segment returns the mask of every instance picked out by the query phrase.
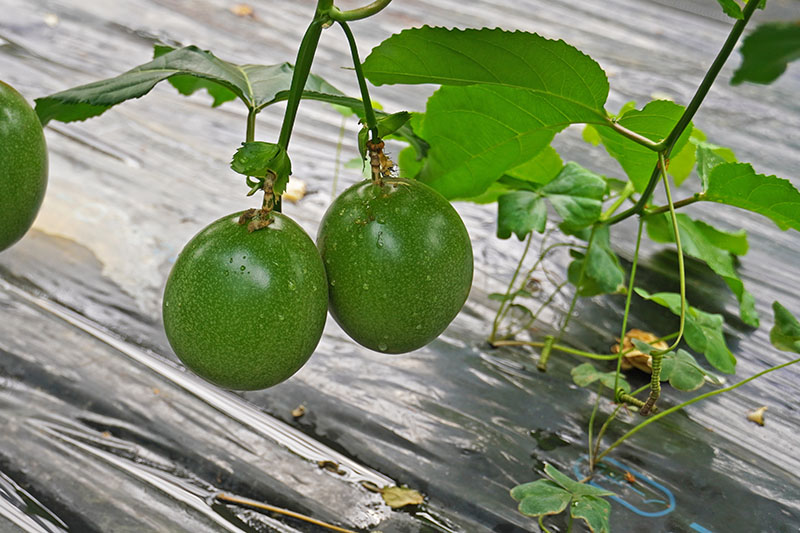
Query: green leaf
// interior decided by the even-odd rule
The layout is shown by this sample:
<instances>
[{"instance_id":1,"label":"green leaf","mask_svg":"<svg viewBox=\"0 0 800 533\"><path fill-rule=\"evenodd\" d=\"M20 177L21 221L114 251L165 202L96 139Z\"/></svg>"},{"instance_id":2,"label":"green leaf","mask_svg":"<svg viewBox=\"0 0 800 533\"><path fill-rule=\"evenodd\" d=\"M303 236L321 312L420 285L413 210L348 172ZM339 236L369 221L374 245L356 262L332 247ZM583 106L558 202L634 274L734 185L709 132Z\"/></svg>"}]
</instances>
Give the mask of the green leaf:
<instances>
[{"instance_id":1,"label":"green leaf","mask_svg":"<svg viewBox=\"0 0 800 533\"><path fill-rule=\"evenodd\" d=\"M537 184L546 184L554 180L559 174L564 166L563 162L557 151L550 146L547 146L538 153L535 157L516 167L509 170L507 174L512 177L521 180Z\"/></svg>"},{"instance_id":2,"label":"green leaf","mask_svg":"<svg viewBox=\"0 0 800 533\"><path fill-rule=\"evenodd\" d=\"M502 239L510 238L512 231L522 241L527 234L534 230L540 233L544 231L547 217L547 209L544 199L540 194L529 191L515 191L501 195L498 199L498 215L497 236Z\"/></svg>"},{"instance_id":3,"label":"green leaf","mask_svg":"<svg viewBox=\"0 0 800 533\"><path fill-rule=\"evenodd\" d=\"M724 373L731 374L735 373L736 358L728 348L725 342L722 326L724 321L722 315L707 313L689 305L685 317L685 324L684 339L693 350L704 354L708 362L713 366ZM680 315L681 307L681 299L679 294L662 292L650 295L645 289L636 288L635 292L643 298L652 301L670 309L675 315Z\"/></svg>"},{"instance_id":4,"label":"green leaf","mask_svg":"<svg viewBox=\"0 0 800 533\"><path fill-rule=\"evenodd\" d=\"M786 69L788 63L800 58L800 20L791 22L773 22L761 24L744 39L741 49L743 58L742 65L735 71L730 83L734 85L747 81L755 83L767 84L772 82L780 76Z\"/></svg>"},{"instance_id":5,"label":"green leaf","mask_svg":"<svg viewBox=\"0 0 800 533\"><path fill-rule=\"evenodd\" d=\"M231 163L231 168L236 172L248 176L264 178L271 173L275 175L274 192L279 195L284 191L291 172L291 163L288 155L284 149L276 144L257 141L244 143L236 152Z\"/></svg>"},{"instance_id":6,"label":"green leaf","mask_svg":"<svg viewBox=\"0 0 800 533\"><path fill-rule=\"evenodd\" d=\"M411 179L417 174L422 167L423 163L422 160L417 157L417 152L413 146L408 146L399 152L397 159L400 177ZM364 164L364 158L359 160Z\"/></svg>"},{"instance_id":7,"label":"green leaf","mask_svg":"<svg viewBox=\"0 0 800 533\"><path fill-rule=\"evenodd\" d=\"M717 0L726 15L735 19L743 19L743 14L742 10L740 6L736 0Z\"/></svg>"},{"instance_id":8,"label":"green leaf","mask_svg":"<svg viewBox=\"0 0 800 533\"><path fill-rule=\"evenodd\" d=\"M800 353L800 322L784 307L779 302L775 301L773 307L775 318L775 323L770 332L770 340L773 345L780 350Z\"/></svg>"},{"instance_id":9,"label":"green leaf","mask_svg":"<svg viewBox=\"0 0 800 533\"><path fill-rule=\"evenodd\" d=\"M713 168L720 164L727 162L736 162L735 154L728 148L722 147L703 141L693 141L692 142L696 148L697 170L703 184L704 190L708 185L708 178Z\"/></svg>"},{"instance_id":10,"label":"green leaf","mask_svg":"<svg viewBox=\"0 0 800 533\"><path fill-rule=\"evenodd\" d=\"M580 296L586 297L609 293L624 292L625 273L615 253L611 250L610 243L609 230L607 226L603 226L595 231L594 241L589 252L588 261L585 271L582 285L577 289ZM582 265L586 258L583 254L575 254L576 258L568 267L568 280L577 287L579 283Z\"/></svg>"},{"instance_id":11,"label":"green leaf","mask_svg":"<svg viewBox=\"0 0 800 533\"><path fill-rule=\"evenodd\" d=\"M67 122L86 119L101 114L113 106L127 100L144 96L159 82L176 77L174 84L184 95L203 88L208 90L214 99L214 106L230 99L231 93L239 98L251 109L259 110L268 105L287 98L293 70L288 63L273 65L238 65L221 60L208 51L203 51L193 45L164 53L165 46L156 50L157 58L118 76L74 88L45 97L36 99L36 110L43 125L52 120ZM352 107L364 107L359 100L346 97L339 91L319 77L311 74L305 88L304 97Z\"/></svg>"},{"instance_id":12,"label":"green leaf","mask_svg":"<svg viewBox=\"0 0 800 533\"><path fill-rule=\"evenodd\" d=\"M771 219L782 230L790 228L800 231L800 193L788 180L756 173L750 164L742 163L723 163L714 167L708 178L708 183L701 199L734 206L758 213Z\"/></svg>"},{"instance_id":13,"label":"green leaf","mask_svg":"<svg viewBox=\"0 0 800 533\"><path fill-rule=\"evenodd\" d=\"M692 391L701 387L705 381L706 372L699 366L693 356L686 351L681 349L676 352L670 352L663 355L661 380L664 381L668 380L671 386L678 390L685 391Z\"/></svg>"},{"instance_id":14,"label":"green leaf","mask_svg":"<svg viewBox=\"0 0 800 533\"><path fill-rule=\"evenodd\" d=\"M611 506L607 500L594 496L586 495L575 499L573 503L570 507L571 517L581 519L587 524L590 531L594 533L610 533L609 518L610 518Z\"/></svg>"},{"instance_id":15,"label":"green leaf","mask_svg":"<svg viewBox=\"0 0 800 533\"><path fill-rule=\"evenodd\" d=\"M499 29L451 29L427 27L407 29L388 38L372 51L363 64L365 76L375 85L392 84L419 84L464 85L483 84L522 88L552 95L592 113L601 112L608 95L608 81L603 71L595 61L563 41L548 40L536 34L520 31L510 32ZM504 61L497 61L501 54Z\"/></svg>"},{"instance_id":16,"label":"green leaf","mask_svg":"<svg viewBox=\"0 0 800 533\"><path fill-rule=\"evenodd\" d=\"M574 229L578 229L588 226L597 220L601 216L602 201L606 188L606 183L601 177L573 162L569 162L562 168L557 177L540 189L541 194L547 197L565 224Z\"/></svg>"},{"instance_id":17,"label":"green leaf","mask_svg":"<svg viewBox=\"0 0 800 533\"><path fill-rule=\"evenodd\" d=\"M652 174L658 159L657 153L621 135L609 127L600 127L598 130L604 145L609 154L618 161L634 185L637 192L642 192L646 186ZM621 125L654 141L659 141L666 138L684 111L683 107L670 101L662 100L657 100L649 103L641 110L630 110L621 115L617 122ZM674 153L678 154L686 143L692 131L691 125L682 134L677 141L673 149Z\"/></svg>"},{"instance_id":18,"label":"green leaf","mask_svg":"<svg viewBox=\"0 0 800 533\"><path fill-rule=\"evenodd\" d=\"M411 113L407 111L402 111L397 113L382 116L376 120L377 123L378 137L383 138L395 133L408 123L411 118ZM358 135L358 141L359 151L364 159L367 155L367 143L370 133L365 123Z\"/></svg>"},{"instance_id":19,"label":"green leaf","mask_svg":"<svg viewBox=\"0 0 800 533\"><path fill-rule=\"evenodd\" d=\"M582 131L582 137L584 141L594 146L598 146L602 141L599 133L597 127L591 124L586 124Z\"/></svg>"},{"instance_id":20,"label":"green leaf","mask_svg":"<svg viewBox=\"0 0 800 533\"><path fill-rule=\"evenodd\" d=\"M716 247L722 249L739 256L746 255L749 248L746 231L743 229L733 232L729 232L720 230L701 220L694 220L694 225L696 229L704 235L706 239Z\"/></svg>"},{"instance_id":21,"label":"green leaf","mask_svg":"<svg viewBox=\"0 0 800 533\"><path fill-rule=\"evenodd\" d=\"M421 135L431 146L426 165L419 177L449 198L469 198L479 195L505 172L527 161L550 143L556 133L571 123L604 121L606 116L603 106L608 94L608 80L599 65L590 58L562 41L552 41L531 33L484 29L456 30L424 27L404 31L387 39L373 51L364 63L365 75L376 85L388 83L434 83L448 85L441 88L429 99ZM498 54L503 54L504 61L497 61Z\"/></svg>"},{"instance_id":22,"label":"green leaf","mask_svg":"<svg viewBox=\"0 0 800 533\"><path fill-rule=\"evenodd\" d=\"M721 231L705 223L694 220L684 214L676 214L683 251L687 255L703 261L717 274L721 277L732 290L740 304L740 316L745 323L758 328L759 321L755 306L754 297L744 287L743 283L735 271L733 258L728 250L717 244L717 238L724 245L746 251L747 247L746 237L741 231L739 236ZM647 233L656 242L674 242L674 234L670 214L664 214L647 218Z\"/></svg>"},{"instance_id":23,"label":"green leaf","mask_svg":"<svg viewBox=\"0 0 800 533\"><path fill-rule=\"evenodd\" d=\"M572 494L562 488L553 481L542 479L536 481L519 485L511 489L510 493L512 498L520 503L518 508L521 513L527 516L553 515L562 512L567 506L572 498Z\"/></svg>"},{"instance_id":24,"label":"green leaf","mask_svg":"<svg viewBox=\"0 0 800 533\"><path fill-rule=\"evenodd\" d=\"M614 390L616 372L600 372L590 363L584 363L575 367L571 371L571 375L575 384L582 387L586 387L598 381L608 388ZM630 386L625 379L620 378L618 384L626 392L630 392Z\"/></svg>"}]
</instances>

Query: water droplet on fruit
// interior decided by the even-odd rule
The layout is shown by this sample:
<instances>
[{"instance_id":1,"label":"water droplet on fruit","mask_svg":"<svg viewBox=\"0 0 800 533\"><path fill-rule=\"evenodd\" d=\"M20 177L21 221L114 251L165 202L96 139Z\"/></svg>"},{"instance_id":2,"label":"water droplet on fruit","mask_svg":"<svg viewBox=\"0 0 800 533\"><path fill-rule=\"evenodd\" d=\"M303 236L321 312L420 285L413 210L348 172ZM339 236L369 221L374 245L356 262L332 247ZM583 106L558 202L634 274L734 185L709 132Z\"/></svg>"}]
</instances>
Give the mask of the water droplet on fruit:
<instances>
[{"instance_id":1,"label":"water droplet on fruit","mask_svg":"<svg viewBox=\"0 0 800 533\"><path fill-rule=\"evenodd\" d=\"M378 248L382 248L384 246L384 242L382 236L382 232L380 232L378 236L376 244Z\"/></svg>"},{"instance_id":2,"label":"water droplet on fruit","mask_svg":"<svg viewBox=\"0 0 800 533\"><path fill-rule=\"evenodd\" d=\"M229 271L224 271L224 275L227 276L229 275Z\"/></svg>"},{"instance_id":3,"label":"water droplet on fruit","mask_svg":"<svg viewBox=\"0 0 800 533\"><path fill-rule=\"evenodd\" d=\"M279 321L284 321L285 318L283 314L279 314L278 317Z\"/></svg>"},{"instance_id":4,"label":"water droplet on fruit","mask_svg":"<svg viewBox=\"0 0 800 533\"><path fill-rule=\"evenodd\" d=\"M232 263L234 262L232 261L234 261L232 257L231 257L229 262Z\"/></svg>"},{"instance_id":5,"label":"water droplet on fruit","mask_svg":"<svg viewBox=\"0 0 800 533\"><path fill-rule=\"evenodd\" d=\"M369 285L366 283L364 283L362 287L364 290L368 290L369 289Z\"/></svg>"},{"instance_id":6,"label":"water droplet on fruit","mask_svg":"<svg viewBox=\"0 0 800 533\"><path fill-rule=\"evenodd\" d=\"M247 256L242 256L242 259L245 260L247 259Z\"/></svg>"},{"instance_id":7,"label":"water droplet on fruit","mask_svg":"<svg viewBox=\"0 0 800 533\"><path fill-rule=\"evenodd\" d=\"M240 271L245 271L246 269L247 268L243 265L240 266Z\"/></svg>"},{"instance_id":8,"label":"water droplet on fruit","mask_svg":"<svg viewBox=\"0 0 800 533\"><path fill-rule=\"evenodd\" d=\"M429 275L427 275L426 278L427 281L431 281L432 279L433 278Z\"/></svg>"},{"instance_id":9,"label":"water droplet on fruit","mask_svg":"<svg viewBox=\"0 0 800 533\"><path fill-rule=\"evenodd\" d=\"M383 351L387 350L388 346L384 343L380 343L378 346L379 350Z\"/></svg>"},{"instance_id":10,"label":"water droplet on fruit","mask_svg":"<svg viewBox=\"0 0 800 533\"><path fill-rule=\"evenodd\" d=\"M418 330L422 329L422 324L417 324L415 327L416 330Z\"/></svg>"},{"instance_id":11,"label":"water droplet on fruit","mask_svg":"<svg viewBox=\"0 0 800 533\"><path fill-rule=\"evenodd\" d=\"M330 280L330 284L331 286L335 286L336 285L336 281L334 280ZM316 287L315 288L316 290Z\"/></svg>"},{"instance_id":12,"label":"water droplet on fruit","mask_svg":"<svg viewBox=\"0 0 800 533\"><path fill-rule=\"evenodd\" d=\"M296 290L296 285L294 281L290 280L288 282L288 288L293 291Z\"/></svg>"}]
</instances>

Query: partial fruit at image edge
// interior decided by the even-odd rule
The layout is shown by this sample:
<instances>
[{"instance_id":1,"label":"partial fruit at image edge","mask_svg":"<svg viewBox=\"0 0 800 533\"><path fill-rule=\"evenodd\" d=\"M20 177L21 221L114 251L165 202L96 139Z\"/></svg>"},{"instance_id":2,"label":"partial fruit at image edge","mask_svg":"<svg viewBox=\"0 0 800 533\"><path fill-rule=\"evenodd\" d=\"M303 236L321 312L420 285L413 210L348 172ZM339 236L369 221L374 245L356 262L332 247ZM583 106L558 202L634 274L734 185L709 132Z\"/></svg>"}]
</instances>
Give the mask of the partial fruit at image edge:
<instances>
[{"instance_id":1,"label":"partial fruit at image edge","mask_svg":"<svg viewBox=\"0 0 800 533\"><path fill-rule=\"evenodd\" d=\"M405 353L422 347L440 335L460 311L470 292L473 273L473 255L469 236L461 218L452 206L441 194L419 181L403 179L384 179L382 186L368 180L349 187L333 202L323 217L316 241L326 268L329 287L329 309L335 320L352 339L370 349L385 353Z\"/></svg>"},{"instance_id":2,"label":"partial fruit at image edge","mask_svg":"<svg viewBox=\"0 0 800 533\"><path fill-rule=\"evenodd\" d=\"M238 223L240 212L216 220L195 236L180 253L167 280L163 301L163 320L169 342L179 359L193 372L215 385L233 390L257 390L275 385L289 378L306 363L320 340L327 315L327 283L322 260L312 240L297 223L279 213L272 213L273 221L269 226L250 233L245 226Z\"/></svg>"},{"instance_id":3,"label":"partial fruit at image edge","mask_svg":"<svg viewBox=\"0 0 800 533\"><path fill-rule=\"evenodd\" d=\"M37 115L21 94L0 80L0 251L5 250L18 241L32 226L43 200L47 184L48 172L48 159L44 133Z\"/></svg>"}]
</instances>

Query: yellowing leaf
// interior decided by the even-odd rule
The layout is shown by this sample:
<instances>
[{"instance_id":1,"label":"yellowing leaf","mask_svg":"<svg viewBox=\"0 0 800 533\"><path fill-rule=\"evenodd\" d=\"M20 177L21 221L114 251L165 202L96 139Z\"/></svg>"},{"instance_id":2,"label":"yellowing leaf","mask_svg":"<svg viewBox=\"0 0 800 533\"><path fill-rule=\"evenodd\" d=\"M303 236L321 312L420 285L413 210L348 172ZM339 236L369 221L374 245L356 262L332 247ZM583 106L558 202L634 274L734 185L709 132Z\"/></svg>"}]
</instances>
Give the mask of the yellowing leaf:
<instances>
[{"instance_id":1,"label":"yellowing leaf","mask_svg":"<svg viewBox=\"0 0 800 533\"><path fill-rule=\"evenodd\" d=\"M389 486L391 487L385 487L381 490L381 494L386 504L393 509L396 509L411 505L418 505L424 503L424 497L416 490L404 487Z\"/></svg>"}]
</instances>

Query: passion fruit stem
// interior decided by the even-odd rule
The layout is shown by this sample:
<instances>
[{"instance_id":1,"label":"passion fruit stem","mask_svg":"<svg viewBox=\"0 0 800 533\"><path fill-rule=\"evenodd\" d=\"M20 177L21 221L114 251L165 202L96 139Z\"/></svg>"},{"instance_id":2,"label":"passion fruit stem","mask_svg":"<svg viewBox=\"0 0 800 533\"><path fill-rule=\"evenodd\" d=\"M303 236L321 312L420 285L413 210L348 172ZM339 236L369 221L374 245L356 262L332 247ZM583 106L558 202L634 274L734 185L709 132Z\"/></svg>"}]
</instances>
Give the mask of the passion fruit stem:
<instances>
[{"instance_id":1,"label":"passion fruit stem","mask_svg":"<svg viewBox=\"0 0 800 533\"><path fill-rule=\"evenodd\" d=\"M347 23L343 20L338 20L339 25L342 27L348 41L359 86L364 106L366 127L370 130L371 137L371 141L376 144L381 142L379 135L377 121L372 105L365 77L362 68L355 39Z\"/></svg>"}]
</instances>

